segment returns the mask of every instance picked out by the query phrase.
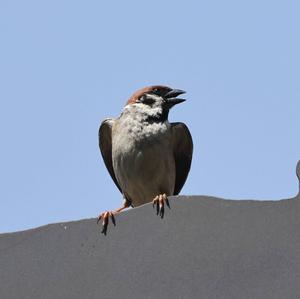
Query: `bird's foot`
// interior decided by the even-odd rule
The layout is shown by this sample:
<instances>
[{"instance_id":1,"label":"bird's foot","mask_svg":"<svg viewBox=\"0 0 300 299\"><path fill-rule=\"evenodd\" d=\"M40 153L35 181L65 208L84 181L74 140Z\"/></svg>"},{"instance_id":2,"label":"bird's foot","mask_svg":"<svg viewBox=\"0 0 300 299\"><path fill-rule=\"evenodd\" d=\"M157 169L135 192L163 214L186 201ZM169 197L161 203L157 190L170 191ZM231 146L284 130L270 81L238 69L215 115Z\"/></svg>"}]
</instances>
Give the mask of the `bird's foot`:
<instances>
[{"instance_id":1,"label":"bird's foot","mask_svg":"<svg viewBox=\"0 0 300 299\"><path fill-rule=\"evenodd\" d=\"M119 208L113 211L107 211L100 214L97 220L97 225L102 219L102 229L101 234L102 232L105 236L107 233L107 229L109 222L109 218L111 218L111 220L114 226L116 226L115 215L119 213L125 209L131 206L131 201L125 199L123 204L122 207Z\"/></svg>"},{"instance_id":2,"label":"bird's foot","mask_svg":"<svg viewBox=\"0 0 300 299\"><path fill-rule=\"evenodd\" d=\"M160 216L162 218L164 217L164 213L165 209L164 210L165 202L168 207L170 210L170 206L167 195L165 194L159 194L154 198L152 202L154 208L156 204L156 214Z\"/></svg>"},{"instance_id":3,"label":"bird's foot","mask_svg":"<svg viewBox=\"0 0 300 299\"><path fill-rule=\"evenodd\" d=\"M98 219L97 220L97 225L102 219L102 229L101 234L102 232L105 236L107 233L107 229L109 222L109 218L111 218L111 220L114 226L116 226L115 215L114 217L115 212L110 211L106 211L99 215Z\"/></svg>"}]
</instances>

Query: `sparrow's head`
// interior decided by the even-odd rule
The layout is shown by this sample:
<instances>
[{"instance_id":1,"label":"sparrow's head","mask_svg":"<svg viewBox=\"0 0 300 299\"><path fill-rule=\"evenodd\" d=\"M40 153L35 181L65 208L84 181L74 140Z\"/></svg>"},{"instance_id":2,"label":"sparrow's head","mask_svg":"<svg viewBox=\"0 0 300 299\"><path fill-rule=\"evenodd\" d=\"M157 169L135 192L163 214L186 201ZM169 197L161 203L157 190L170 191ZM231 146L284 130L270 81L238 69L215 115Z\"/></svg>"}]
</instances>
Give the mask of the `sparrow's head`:
<instances>
[{"instance_id":1,"label":"sparrow's head","mask_svg":"<svg viewBox=\"0 0 300 299\"><path fill-rule=\"evenodd\" d=\"M173 89L166 86L157 85L143 88L135 92L128 101L126 107L133 109L135 113L141 113L145 115L145 117L151 120L163 121L167 120L170 109L177 104L181 103L185 101L185 99L178 98L176 97L186 92L178 89Z\"/></svg>"}]
</instances>

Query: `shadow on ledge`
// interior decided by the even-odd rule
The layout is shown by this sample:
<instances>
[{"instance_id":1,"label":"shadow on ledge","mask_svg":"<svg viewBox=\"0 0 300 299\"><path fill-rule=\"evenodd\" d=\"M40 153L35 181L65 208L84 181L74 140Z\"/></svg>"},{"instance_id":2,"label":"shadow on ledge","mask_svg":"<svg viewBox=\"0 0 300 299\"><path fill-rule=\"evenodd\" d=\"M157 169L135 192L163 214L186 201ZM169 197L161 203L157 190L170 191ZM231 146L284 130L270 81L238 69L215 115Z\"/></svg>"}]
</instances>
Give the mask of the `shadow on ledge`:
<instances>
[{"instance_id":1,"label":"shadow on ledge","mask_svg":"<svg viewBox=\"0 0 300 299\"><path fill-rule=\"evenodd\" d=\"M64 223L53 224L22 232L0 235L0 299L25 298L73 298L226 298L231 299L256 298L300 298L300 195L294 198L280 201L233 201L204 196L181 196L170 198L171 210L167 210L163 220L156 216L150 204L120 214L117 218L117 227L109 227L108 237L101 235L95 219ZM297 174L300 179L300 163L298 163Z\"/></svg>"}]
</instances>

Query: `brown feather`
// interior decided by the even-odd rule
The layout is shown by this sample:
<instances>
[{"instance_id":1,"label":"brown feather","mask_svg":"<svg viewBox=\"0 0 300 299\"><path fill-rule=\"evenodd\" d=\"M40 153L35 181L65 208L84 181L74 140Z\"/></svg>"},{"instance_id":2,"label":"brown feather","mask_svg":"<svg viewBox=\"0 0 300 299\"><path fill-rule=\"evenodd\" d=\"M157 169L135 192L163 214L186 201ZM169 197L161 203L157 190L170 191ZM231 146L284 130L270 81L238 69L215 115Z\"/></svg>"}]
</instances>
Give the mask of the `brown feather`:
<instances>
[{"instance_id":1,"label":"brown feather","mask_svg":"<svg viewBox=\"0 0 300 299\"><path fill-rule=\"evenodd\" d=\"M154 89L158 89L160 90L162 94L164 94L171 90L171 88L166 86L160 85L155 85L151 86L145 87L136 91L130 98L127 102L127 105L136 103L136 101L144 94L153 91Z\"/></svg>"},{"instance_id":2,"label":"brown feather","mask_svg":"<svg viewBox=\"0 0 300 299\"><path fill-rule=\"evenodd\" d=\"M122 192L121 187L120 187L115 175L114 168L113 170L112 155L112 124L113 120L111 119L105 119L101 124L99 130L98 139L99 137L99 147L105 164L107 169L111 176L111 177L116 185L122 194Z\"/></svg>"},{"instance_id":3,"label":"brown feather","mask_svg":"<svg viewBox=\"0 0 300 299\"><path fill-rule=\"evenodd\" d=\"M175 161L176 173L176 178L174 191L174 195L178 195L182 188L186 180L191 166L193 150L193 143L191 135L187 126L183 123L178 122L176 123L171 123L172 128L173 140L173 149Z\"/></svg>"}]
</instances>

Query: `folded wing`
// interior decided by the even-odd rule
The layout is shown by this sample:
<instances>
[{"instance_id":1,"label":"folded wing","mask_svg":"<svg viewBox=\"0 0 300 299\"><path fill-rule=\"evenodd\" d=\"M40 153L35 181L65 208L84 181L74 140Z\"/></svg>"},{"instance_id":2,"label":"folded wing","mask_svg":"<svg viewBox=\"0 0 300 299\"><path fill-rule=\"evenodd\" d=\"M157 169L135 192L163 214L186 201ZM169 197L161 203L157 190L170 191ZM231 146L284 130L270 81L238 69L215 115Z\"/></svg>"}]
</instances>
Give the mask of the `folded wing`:
<instances>
[{"instance_id":1,"label":"folded wing","mask_svg":"<svg viewBox=\"0 0 300 299\"><path fill-rule=\"evenodd\" d=\"M191 166L193 150L193 143L191 135L187 127L184 123L178 123L171 123L172 130L173 146L173 151L175 160L176 170L176 179L174 191L174 195L178 195L182 188L186 180Z\"/></svg>"},{"instance_id":2,"label":"folded wing","mask_svg":"<svg viewBox=\"0 0 300 299\"><path fill-rule=\"evenodd\" d=\"M99 137L99 147L105 164L107 169L111 176L114 182L122 194L122 191L119 185L114 172L112 160L112 127L114 123L114 119L105 119L101 124L99 130L98 139Z\"/></svg>"}]
</instances>

